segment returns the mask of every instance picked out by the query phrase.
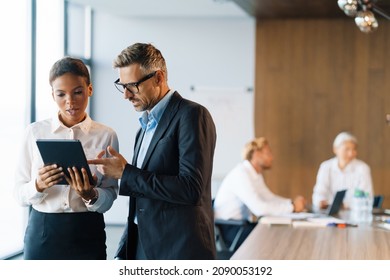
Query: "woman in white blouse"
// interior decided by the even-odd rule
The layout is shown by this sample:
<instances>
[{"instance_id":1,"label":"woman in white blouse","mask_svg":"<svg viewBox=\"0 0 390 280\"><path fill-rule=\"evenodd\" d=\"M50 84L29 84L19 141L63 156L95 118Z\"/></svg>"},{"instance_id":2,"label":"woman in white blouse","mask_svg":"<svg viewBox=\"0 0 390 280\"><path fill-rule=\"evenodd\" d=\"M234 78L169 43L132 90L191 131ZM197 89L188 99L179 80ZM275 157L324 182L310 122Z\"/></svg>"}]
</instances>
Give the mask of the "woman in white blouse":
<instances>
[{"instance_id":1,"label":"woman in white blouse","mask_svg":"<svg viewBox=\"0 0 390 280\"><path fill-rule=\"evenodd\" d=\"M343 208L349 208L354 194L355 189L359 189L373 197L373 189L370 168L366 163L356 158L357 156L357 138L348 132L341 132L335 139L333 145L333 149L335 157L325 161L321 164L318 171L317 178L313 193L312 201L314 209L325 209L332 201L337 191L347 189L347 190L343 203Z\"/></svg>"},{"instance_id":2,"label":"woman in white blouse","mask_svg":"<svg viewBox=\"0 0 390 280\"><path fill-rule=\"evenodd\" d=\"M52 88L52 97L58 107L58 112L52 118L32 123L27 127L17 167L14 193L17 200L22 206L32 206L24 239L24 259L106 259L105 228L103 213L109 209L117 197L118 184L117 180L105 177L98 173L95 166L89 166L94 174L95 184L90 184L85 170L69 169L70 177L65 176L62 167L54 165L44 166L43 162L36 144L36 139L76 139L80 140L87 158L94 158L99 151L104 150L110 145L118 149L118 140L115 131L108 127L92 120L85 111L92 92L92 86L88 69L81 60L68 57L64 57L56 62L50 70L49 81ZM62 177L66 178L67 185L58 185Z\"/></svg>"}]
</instances>

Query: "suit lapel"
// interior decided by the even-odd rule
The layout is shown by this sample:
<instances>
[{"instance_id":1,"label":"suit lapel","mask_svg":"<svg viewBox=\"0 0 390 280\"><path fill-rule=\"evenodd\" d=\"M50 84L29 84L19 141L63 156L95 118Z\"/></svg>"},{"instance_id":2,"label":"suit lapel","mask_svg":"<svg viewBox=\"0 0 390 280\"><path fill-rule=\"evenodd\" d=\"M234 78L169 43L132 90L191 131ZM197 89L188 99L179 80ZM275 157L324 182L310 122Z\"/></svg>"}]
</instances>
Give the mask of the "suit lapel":
<instances>
[{"instance_id":1,"label":"suit lapel","mask_svg":"<svg viewBox=\"0 0 390 280\"><path fill-rule=\"evenodd\" d=\"M182 98L177 92L174 92L162 116L154 134L146 154L141 168L144 169L145 166L149 160L158 142L164 134L166 130L171 122L177 111Z\"/></svg>"},{"instance_id":2,"label":"suit lapel","mask_svg":"<svg viewBox=\"0 0 390 280\"><path fill-rule=\"evenodd\" d=\"M136 139L136 144L134 149L134 153L132 161L132 165L136 165L137 164L137 160L140 148L143 138L145 131L141 128L140 128L137 134Z\"/></svg>"}]
</instances>

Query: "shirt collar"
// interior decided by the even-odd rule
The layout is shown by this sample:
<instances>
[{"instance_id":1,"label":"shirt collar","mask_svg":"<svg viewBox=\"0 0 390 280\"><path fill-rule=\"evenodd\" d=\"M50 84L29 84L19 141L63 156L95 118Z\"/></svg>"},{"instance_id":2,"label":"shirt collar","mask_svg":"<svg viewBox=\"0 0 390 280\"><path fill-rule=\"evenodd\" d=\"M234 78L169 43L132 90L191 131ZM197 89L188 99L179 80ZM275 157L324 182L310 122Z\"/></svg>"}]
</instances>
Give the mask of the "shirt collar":
<instances>
[{"instance_id":1,"label":"shirt collar","mask_svg":"<svg viewBox=\"0 0 390 280\"><path fill-rule=\"evenodd\" d=\"M57 112L52 118L52 128L51 126L52 133L55 133L61 130L62 129L69 129L69 127L65 126L59 117L59 112ZM86 112L86 118L81 122L71 127L70 129L78 127L85 133L87 133L90 131L92 124L92 120L88 114Z\"/></svg>"},{"instance_id":2,"label":"shirt collar","mask_svg":"<svg viewBox=\"0 0 390 280\"><path fill-rule=\"evenodd\" d=\"M337 156L333 158L332 167L333 169L338 171L341 172L348 172L353 171L355 164L355 163L357 160L356 158L354 159L346 165L344 169L342 170L339 168Z\"/></svg>"},{"instance_id":3,"label":"shirt collar","mask_svg":"<svg viewBox=\"0 0 390 280\"><path fill-rule=\"evenodd\" d=\"M170 90L152 109L149 113L145 110L139 118L139 119L142 129L144 129L145 130L149 121L155 121L155 122L157 126L163 114L174 91Z\"/></svg>"}]
</instances>

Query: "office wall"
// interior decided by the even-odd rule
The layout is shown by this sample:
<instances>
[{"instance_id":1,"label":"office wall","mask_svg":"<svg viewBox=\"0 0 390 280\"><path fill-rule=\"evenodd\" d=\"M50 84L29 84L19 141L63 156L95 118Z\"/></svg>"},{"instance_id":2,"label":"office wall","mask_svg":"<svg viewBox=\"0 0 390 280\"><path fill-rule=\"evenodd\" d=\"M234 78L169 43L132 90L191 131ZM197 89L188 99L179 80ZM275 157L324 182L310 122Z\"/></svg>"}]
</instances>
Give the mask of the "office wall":
<instances>
[{"instance_id":1,"label":"office wall","mask_svg":"<svg viewBox=\"0 0 390 280\"><path fill-rule=\"evenodd\" d=\"M120 150L127 159L131 160L133 153L134 136L139 127L138 116L130 102L123 100L121 95L114 86L112 82L118 78L117 70L112 69L112 61L120 51L129 45L136 42L150 42L162 51L167 63L169 85L185 97L195 94L203 89L211 89L216 90L227 89L226 94L237 94L237 104L240 104L240 95L243 88L253 87L254 81L254 74L255 20L248 18L152 18L124 18L100 12L94 12L93 47L93 71L94 95L91 100L91 114L95 119L112 127L117 131L120 143ZM120 197L106 216L109 222L119 223L125 219L127 215L124 205L127 205L127 198ZM222 160L215 161L215 169L221 171L228 170L240 160L241 145L229 151L223 151L230 156L230 166ZM223 176L220 173L214 185L218 186L218 179ZM198 90L191 93L192 85ZM220 137L217 141L225 141Z\"/></svg>"},{"instance_id":2,"label":"office wall","mask_svg":"<svg viewBox=\"0 0 390 280\"><path fill-rule=\"evenodd\" d=\"M258 20L256 30L255 119L255 135L268 137L274 154L274 168L266 174L266 179L273 191L285 196L294 196L302 193L311 200L312 191L319 164L332 156L332 143L334 138L340 131L347 130L355 134L359 141L359 157L371 166L375 192L385 195L384 206L390 207L390 127L385 124L385 115L390 112L390 22L380 18L379 28L375 33L367 34L361 33L350 18L333 20Z\"/></svg>"}]
</instances>

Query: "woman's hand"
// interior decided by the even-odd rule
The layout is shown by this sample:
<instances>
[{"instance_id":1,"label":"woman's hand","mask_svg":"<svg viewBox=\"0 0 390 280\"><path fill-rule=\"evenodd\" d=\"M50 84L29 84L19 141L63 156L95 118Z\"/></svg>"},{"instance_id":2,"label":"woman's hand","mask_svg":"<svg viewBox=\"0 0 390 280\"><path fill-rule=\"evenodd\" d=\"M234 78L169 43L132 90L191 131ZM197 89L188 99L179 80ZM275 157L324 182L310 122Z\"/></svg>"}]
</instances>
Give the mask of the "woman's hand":
<instances>
[{"instance_id":1,"label":"woman's hand","mask_svg":"<svg viewBox=\"0 0 390 280\"><path fill-rule=\"evenodd\" d=\"M45 166L39 169L38 174L38 176L35 183L36 188L38 192L42 192L46 189L47 189L60 182L61 181L63 176L64 176L64 172L62 171L62 167L58 167L55 163L54 165Z\"/></svg>"},{"instance_id":2,"label":"woman's hand","mask_svg":"<svg viewBox=\"0 0 390 280\"><path fill-rule=\"evenodd\" d=\"M68 170L70 177L65 176L66 181L67 181L71 188L72 188L85 200L89 200L95 197L96 195L95 191L94 190L95 185L94 184L90 184L89 177L88 177L86 169L84 168L81 169L81 175L75 166L72 168L68 168ZM97 178L95 174L94 173L93 178L95 183L97 182Z\"/></svg>"}]
</instances>

